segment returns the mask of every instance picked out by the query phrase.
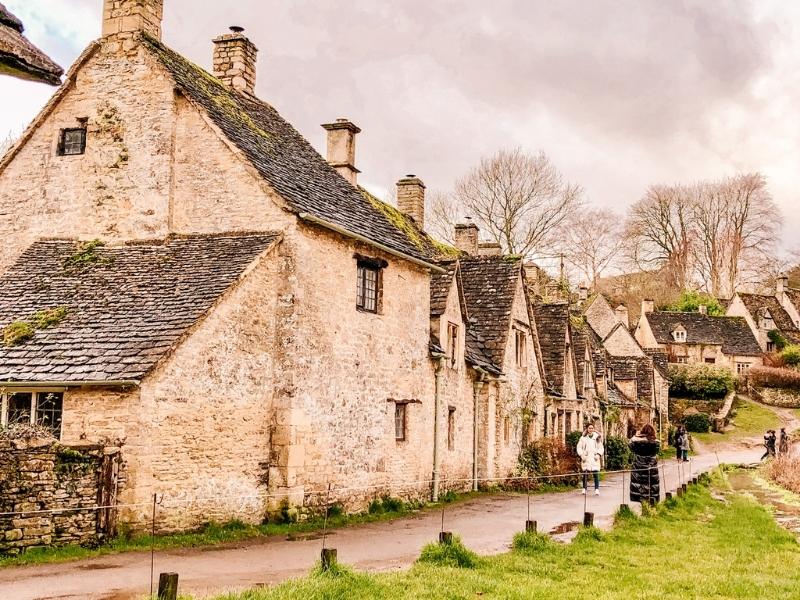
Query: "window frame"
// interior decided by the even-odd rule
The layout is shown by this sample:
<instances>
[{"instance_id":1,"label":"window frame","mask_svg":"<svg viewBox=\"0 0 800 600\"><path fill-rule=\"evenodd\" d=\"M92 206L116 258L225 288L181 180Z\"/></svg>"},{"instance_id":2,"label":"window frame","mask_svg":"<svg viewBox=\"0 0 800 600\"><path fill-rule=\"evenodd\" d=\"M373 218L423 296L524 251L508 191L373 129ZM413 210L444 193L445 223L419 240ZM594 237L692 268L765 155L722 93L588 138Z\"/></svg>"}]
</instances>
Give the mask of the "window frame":
<instances>
[{"instance_id":1,"label":"window frame","mask_svg":"<svg viewBox=\"0 0 800 600\"><path fill-rule=\"evenodd\" d=\"M408 420L407 409L408 403L400 402L395 402L394 417L394 426L395 442L402 442L407 441L408 435ZM400 425L401 429L401 433L398 437L398 417L402 418L401 419Z\"/></svg>"},{"instance_id":2,"label":"window frame","mask_svg":"<svg viewBox=\"0 0 800 600\"><path fill-rule=\"evenodd\" d=\"M388 264L386 261L356 254L354 257L356 260L356 309L360 312L375 314L382 314L383 287L383 271ZM370 307L367 302L367 273L375 273L374 290L375 294L374 301L374 306Z\"/></svg>"},{"instance_id":3,"label":"window frame","mask_svg":"<svg viewBox=\"0 0 800 600\"><path fill-rule=\"evenodd\" d=\"M61 439L63 428L64 404L64 396L65 390L61 388L6 388L0 395L0 426L6 427L10 424L15 424L9 422L10 413L10 397L15 394L31 394L30 405L28 412L28 425L38 425L50 429L56 439ZM40 396L46 396L49 394L60 394L59 400L60 410L51 412L58 415L58 423L57 428L51 426L40 422L39 416L42 411L39 403L45 399L43 397L40 401Z\"/></svg>"},{"instance_id":4,"label":"window frame","mask_svg":"<svg viewBox=\"0 0 800 600\"><path fill-rule=\"evenodd\" d=\"M685 329L675 329L672 333L674 341L680 343L686 343L687 333Z\"/></svg>"},{"instance_id":5,"label":"window frame","mask_svg":"<svg viewBox=\"0 0 800 600\"><path fill-rule=\"evenodd\" d=\"M527 332L514 326L515 338L515 359L517 367L523 369L527 368Z\"/></svg>"},{"instance_id":6,"label":"window frame","mask_svg":"<svg viewBox=\"0 0 800 600\"><path fill-rule=\"evenodd\" d=\"M85 154L87 142L87 129L85 125L77 127L63 128L60 130L58 144L58 156L79 156ZM79 147L79 151L67 151L66 138L69 133L81 132L81 137Z\"/></svg>"},{"instance_id":7,"label":"window frame","mask_svg":"<svg viewBox=\"0 0 800 600\"><path fill-rule=\"evenodd\" d=\"M737 375L741 375L747 373L751 367L751 363L747 362L736 362L736 369Z\"/></svg>"},{"instance_id":8,"label":"window frame","mask_svg":"<svg viewBox=\"0 0 800 600\"><path fill-rule=\"evenodd\" d=\"M460 332L460 328L458 324L447 321L447 343L448 363L451 368L456 368L459 363L459 352Z\"/></svg>"},{"instance_id":9,"label":"window frame","mask_svg":"<svg viewBox=\"0 0 800 600\"><path fill-rule=\"evenodd\" d=\"M453 405L448 407L447 426L447 442L448 450L451 451L455 450L455 428L456 430L455 419L456 409Z\"/></svg>"}]
</instances>

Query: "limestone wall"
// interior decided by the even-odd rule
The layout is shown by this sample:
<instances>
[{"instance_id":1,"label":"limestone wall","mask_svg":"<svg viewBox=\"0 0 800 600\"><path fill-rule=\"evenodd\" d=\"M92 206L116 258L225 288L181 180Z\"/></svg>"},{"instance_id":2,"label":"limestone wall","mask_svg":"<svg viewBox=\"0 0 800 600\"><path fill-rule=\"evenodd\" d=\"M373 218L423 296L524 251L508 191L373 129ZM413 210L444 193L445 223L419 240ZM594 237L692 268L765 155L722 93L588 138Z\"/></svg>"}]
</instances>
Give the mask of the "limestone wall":
<instances>
[{"instance_id":1,"label":"limestone wall","mask_svg":"<svg viewBox=\"0 0 800 600\"><path fill-rule=\"evenodd\" d=\"M32 547L54 545L94 543L114 534L114 511L89 508L113 503L120 456L116 449L106 450L102 447L85 445L72 447L61 446L51 439L14 440L4 439L0 441L0 513L18 513L11 515L0 515L0 554L18 554Z\"/></svg>"},{"instance_id":2,"label":"limestone wall","mask_svg":"<svg viewBox=\"0 0 800 600\"><path fill-rule=\"evenodd\" d=\"M796 390L777 388L770 388L762 387L757 389L758 398L760 402L773 406L787 408L800 408L800 391Z\"/></svg>"}]
</instances>

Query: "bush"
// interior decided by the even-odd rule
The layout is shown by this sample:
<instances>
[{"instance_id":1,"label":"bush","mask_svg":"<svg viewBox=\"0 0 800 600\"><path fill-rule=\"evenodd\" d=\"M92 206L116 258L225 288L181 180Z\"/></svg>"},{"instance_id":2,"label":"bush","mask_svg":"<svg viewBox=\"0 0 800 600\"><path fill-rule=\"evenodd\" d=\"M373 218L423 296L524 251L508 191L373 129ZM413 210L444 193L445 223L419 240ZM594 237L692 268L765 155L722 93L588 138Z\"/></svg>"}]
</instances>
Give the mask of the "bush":
<instances>
[{"instance_id":1,"label":"bush","mask_svg":"<svg viewBox=\"0 0 800 600\"><path fill-rule=\"evenodd\" d=\"M767 334L768 339L773 343L775 347L778 351L782 351L787 345L787 341L778 330L772 329Z\"/></svg>"},{"instance_id":2,"label":"bush","mask_svg":"<svg viewBox=\"0 0 800 600\"><path fill-rule=\"evenodd\" d=\"M575 452L577 451L577 446L582 435L582 431L573 431L566 435L566 446L570 449Z\"/></svg>"},{"instance_id":3,"label":"bush","mask_svg":"<svg viewBox=\"0 0 800 600\"><path fill-rule=\"evenodd\" d=\"M793 369L765 367L751 367L747 374L747 378L750 384L757 387L779 388L800 390L800 371Z\"/></svg>"},{"instance_id":4,"label":"bush","mask_svg":"<svg viewBox=\"0 0 800 600\"><path fill-rule=\"evenodd\" d=\"M791 367L797 367L800 363L800 345L794 344L787 345L780 351L779 356L785 365Z\"/></svg>"},{"instance_id":5,"label":"bush","mask_svg":"<svg viewBox=\"0 0 800 600\"><path fill-rule=\"evenodd\" d=\"M715 399L722 398L735 389L736 379L729 369L723 367L719 367L702 364L694 365L673 365L669 366L670 386L670 396L701 399Z\"/></svg>"},{"instance_id":6,"label":"bush","mask_svg":"<svg viewBox=\"0 0 800 600\"><path fill-rule=\"evenodd\" d=\"M376 498L371 501L368 508L368 512L371 514L378 514L398 512L403 512L406 507L403 501L397 498L392 497L388 495L384 495L380 499Z\"/></svg>"},{"instance_id":7,"label":"bush","mask_svg":"<svg viewBox=\"0 0 800 600\"><path fill-rule=\"evenodd\" d=\"M533 552L539 552L552 546L553 542L550 537L542 533L536 532L520 532L514 535L512 546L514 550L530 553Z\"/></svg>"},{"instance_id":8,"label":"bush","mask_svg":"<svg viewBox=\"0 0 800 600\"><path fill-rule=\"evenodd\" d=\"M699 307L704 304L707 308L707 314L715 316L721 316L725 314L725 310L716 298L709 294L691 290L684 290L681 294L678 300L665 307L665 310L673 312L699 312Z\"/></svg>"},{"instance_id":9,"label":"bush","mask_svg":"<svg viewBox=\"0 0 800 600\"><path fill-rule=\"evenodd\" d=\"M422 550L418 562L441 566L445 566L461 568L473 568L478 565L479 560L478 556L473 552L465 547L458 536L453 536L451 543L431 543L426 545Z\"/></svg>"},{"instance_id":10,"label":"bush","mask_svg":"<svg viewBox=\"0 0 800 600\"><path fill-rule=\"evenodd\" d=\"M610 436L604 441L605 447L606 469L612 471L625 469L631 466L633 458L628 442L625 438L616 436Z\"/></svg>"},{"instance_id":11,"label":"bush","mask_svg":"<svg viewBox=\"0 0 800 600\"><path fill-rule=\"evenodd\" d=\"M562 441L552 438L542 438L530 442L521 452L518 461L518 470L522 476L537 477L549 475L564 475L570 473L574 473L580 469L575 452L566 446ZM573 485L577 483L578 477L574 475L569 477L555 477L549 480L549 483L557 484Z\"/></svg>"},{"instance_id":12,"label":"bush","mask_svg":"<svg viewBox=\"0 0 800 600\"><path fill-rule=\"evenodd\" d=\"M685 416L684 424L688 432L705 433L711 431L711 420L708 414L701 413Z\"/></svg>"}]
</instances>

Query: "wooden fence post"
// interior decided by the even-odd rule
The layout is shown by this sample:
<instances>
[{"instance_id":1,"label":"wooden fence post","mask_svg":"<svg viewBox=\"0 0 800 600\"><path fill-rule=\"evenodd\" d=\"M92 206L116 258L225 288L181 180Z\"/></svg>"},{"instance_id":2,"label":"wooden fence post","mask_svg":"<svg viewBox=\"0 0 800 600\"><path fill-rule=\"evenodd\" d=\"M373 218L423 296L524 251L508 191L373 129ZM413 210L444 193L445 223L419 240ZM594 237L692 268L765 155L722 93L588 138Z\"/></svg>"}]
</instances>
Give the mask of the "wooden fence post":
<instances>
[{"instance_id":1,"label":"wooden fence post","mask_svg":"<svg viewBox=\"0 0 800 600\"><path fill-rule=\"evenodd\" d=\"M159 580L157 598L159 600L177 600L178 588L178 573L170 572L165 573L160 573Z\"/></svg>"}]
</instances>

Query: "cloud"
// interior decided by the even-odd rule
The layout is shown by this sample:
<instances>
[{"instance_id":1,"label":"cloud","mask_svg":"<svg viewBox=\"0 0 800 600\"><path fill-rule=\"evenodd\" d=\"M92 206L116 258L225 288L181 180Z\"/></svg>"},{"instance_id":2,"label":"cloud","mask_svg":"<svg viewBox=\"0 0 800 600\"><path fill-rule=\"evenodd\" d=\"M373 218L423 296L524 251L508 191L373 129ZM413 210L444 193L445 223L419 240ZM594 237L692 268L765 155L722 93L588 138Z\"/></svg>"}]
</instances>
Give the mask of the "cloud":
<instances>
[{"instance_id":1,"label":"cloud","mask_svg":"<svg viewBox=\"0 0 800 600\"><path fill-rule=\"evenodd\" d=\"M775 197L788 213L795 201L798 119L794 115L800 97L797 7L775 0L755 4L741 1L664 2L629 0L561 1L497 0L493 2L404 0L399 2L302 0L276 3L248 0L230 3L165 0L164 40L204 67L210 66L211 39L233 24L242 25L260 50L257 90L322 150L325 136L319 124L344 115L362 127L357 159L364 184L385 191L404 173L415 172L433 188L447 188L481 156L509 146L546 150L568 179L583 185L591 202L621 208L638 198L649 184L721 177L739 171L762 170L768 175ZM67 65L99 30L100 0L19 0L6 2L25 20L31 38ZM40 92L25 91L0 118L0 134L22 116L32 117ZM798 227L800 218L793 210L787 223ZM0 93L10 89L2 79Z\"/></svg>"}]
</instances>

